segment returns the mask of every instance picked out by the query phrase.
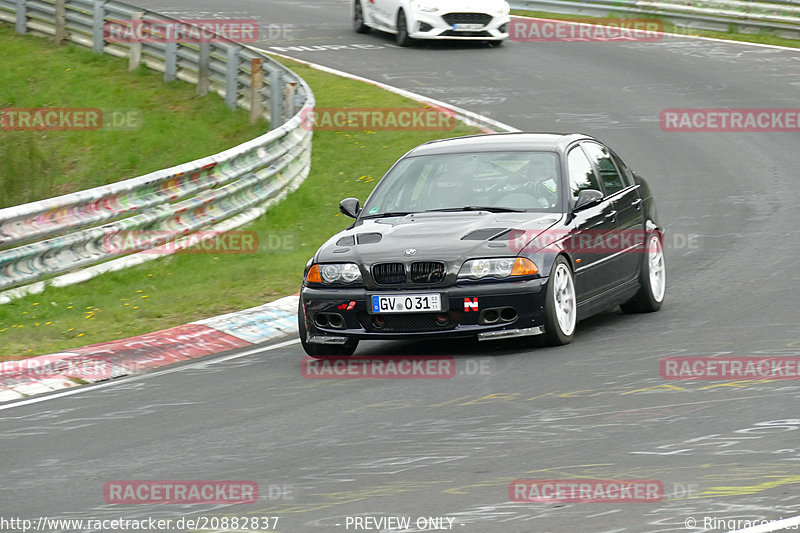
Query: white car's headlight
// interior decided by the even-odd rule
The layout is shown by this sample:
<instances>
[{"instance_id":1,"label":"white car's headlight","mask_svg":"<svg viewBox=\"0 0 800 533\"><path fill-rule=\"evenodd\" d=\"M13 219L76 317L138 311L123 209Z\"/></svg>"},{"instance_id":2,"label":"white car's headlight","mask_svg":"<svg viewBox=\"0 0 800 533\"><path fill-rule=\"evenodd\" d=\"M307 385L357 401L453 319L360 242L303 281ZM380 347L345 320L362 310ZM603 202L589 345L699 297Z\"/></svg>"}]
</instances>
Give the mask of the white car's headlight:
<instances>
[{"instance_id":1,"label":"white car's headlight","mask_svg":"<svg viewBox=\"0 0 800 533\"><path fill-rule=\"evenodd\" d=\"M462 267L458 275L459 279L474 280L488 278L504 279L513 276L524 276L538 274L538 267L530 259L519 257L511 257L508 258L474 259L465 262Z\"/></svg>"},{"instance_id":2,"label":"white car's headlight","mask_svg":"<svg viewBox=\"0 0 800 533\"><path fill-rule=\"evenodd\" d=\"M507 1L503 0L503 1L497 3L494 10L493 11L498 13L502 15L509 15L511 9L509 4Z\"/></svg>"},{"instance_id":3,"label":"white car's headlight","mask_svg":"<svg viewBox=\"0 0 800 533\"><path fill-rule=\"evenodd\" d=\"M424 12L435 12L439 11L439 7L432 2L428 0L413 0L411 3L411 9Z\"/></svg>"}]
</instances>

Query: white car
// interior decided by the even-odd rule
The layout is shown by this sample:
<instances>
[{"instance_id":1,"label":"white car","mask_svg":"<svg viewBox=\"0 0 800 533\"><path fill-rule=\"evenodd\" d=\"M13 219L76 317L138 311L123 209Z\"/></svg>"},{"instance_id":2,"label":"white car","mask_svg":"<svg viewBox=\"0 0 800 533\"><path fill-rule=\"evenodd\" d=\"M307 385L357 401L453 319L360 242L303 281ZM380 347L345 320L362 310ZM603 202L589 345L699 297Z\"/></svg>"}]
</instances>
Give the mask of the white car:
<instances>
[{"instance_id":1,"label":"white car","mask_svg":"<svg viewBox=\"0 0 800 533\"><path fill-rule=\"evenodd\" d=\"M508 38L508 27L510 20L510 6L506 0L353 0L353 21L356 32L365 33L372 28L394 34L399 45L407 46L415 39L437 39L480 40L495 44L501 44L504 39Z\"/></svg>"}]
</instances>

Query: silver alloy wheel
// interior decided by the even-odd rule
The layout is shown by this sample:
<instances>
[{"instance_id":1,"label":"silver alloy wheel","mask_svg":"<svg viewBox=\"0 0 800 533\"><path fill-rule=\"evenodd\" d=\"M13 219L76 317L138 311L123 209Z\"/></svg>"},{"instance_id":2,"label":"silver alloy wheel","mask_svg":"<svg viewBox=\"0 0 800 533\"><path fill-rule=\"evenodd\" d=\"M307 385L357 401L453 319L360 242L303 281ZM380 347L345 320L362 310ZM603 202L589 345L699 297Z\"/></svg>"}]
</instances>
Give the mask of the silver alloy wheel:
<instances>
[{"instance_id":1,"label":"silver alloy wheel","mask_svg":"<svg viewBox=\"0 0 800 533\"><path fill-rule=\"evenodd\" d=\"M558 324L562 332L566 336L571 335L575 329L576 321L576 301L574 285L571 272L569 268L566 264L561 263L557 265L553 278L554 286L555 311Z\"/></svg>"},{"instance_id":2,"label":"silver alloy wheel","mask_svg":"<svg viewBox=\"0 0 800 533\"><path fill-rule=\"evenodd\" d=\"M650 289L652 296L656 302L660 302L664 299L666 280L666 273L663 249L660 239L656 234L650 237L648 248L648 264Z\"/></svg>"}]
</instances>

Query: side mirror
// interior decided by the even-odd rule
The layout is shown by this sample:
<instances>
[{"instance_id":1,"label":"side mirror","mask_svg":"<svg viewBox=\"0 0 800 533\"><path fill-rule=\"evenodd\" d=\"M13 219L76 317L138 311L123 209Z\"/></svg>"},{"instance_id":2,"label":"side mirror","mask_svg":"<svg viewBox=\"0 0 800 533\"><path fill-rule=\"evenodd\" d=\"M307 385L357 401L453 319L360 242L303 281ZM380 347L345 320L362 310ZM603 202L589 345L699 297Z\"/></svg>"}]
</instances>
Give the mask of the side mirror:
<instances>
[{"instance_id":1,"label":"side mirror","mask_svg":"<svg viewBox=\"0 0 800 533\"><path fill-rule=\"evenodd\" d=\"M597 204L601 202L603 198L603 194L599 191L594 189L584 189L580 191L574 207L572 211L578 211Z\"/></svg>"},{"instance_id":2,"label":"side mirror","mask_svg":"<svg viewBox=\"0 0 800 533\"><path fill-rule=\"evenodd\" d=\"M339 207L340 212L345 215L351 218L357 218L357 217L361 210L361 208L359 200L355 198L346 198L340 202Z\"/></svg>"}]
</instances>

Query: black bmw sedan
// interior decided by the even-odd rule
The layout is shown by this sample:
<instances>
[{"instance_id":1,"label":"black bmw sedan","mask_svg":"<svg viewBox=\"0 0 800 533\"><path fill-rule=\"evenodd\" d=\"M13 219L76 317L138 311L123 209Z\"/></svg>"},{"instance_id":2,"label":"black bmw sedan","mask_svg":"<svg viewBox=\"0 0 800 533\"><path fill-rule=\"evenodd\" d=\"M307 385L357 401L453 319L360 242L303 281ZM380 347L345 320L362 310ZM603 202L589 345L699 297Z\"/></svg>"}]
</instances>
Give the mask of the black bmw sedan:
<instances>
[{"instance_id":1,"label":"black bmw sedan","mask_svg":"<svg viewBox=\"0 0 800 533\"><path fill-rule=\"evenodd\" d=\"M360 339L411 339L473 337L482 340L541 335L548 345L563 345L572 341L578 321L617 304L632 312L657 311L665 296L666 273L663 250L663 234L648 185L609 148L589 136L577 134L515 133L472 136L429 142L408 152L386 173L362 207L356 198L342 200L340 211L356 221L326 242L306 265L298 313L299 331L304 350L313 357L353 355Z\"/></svg>"}]
</instances>

